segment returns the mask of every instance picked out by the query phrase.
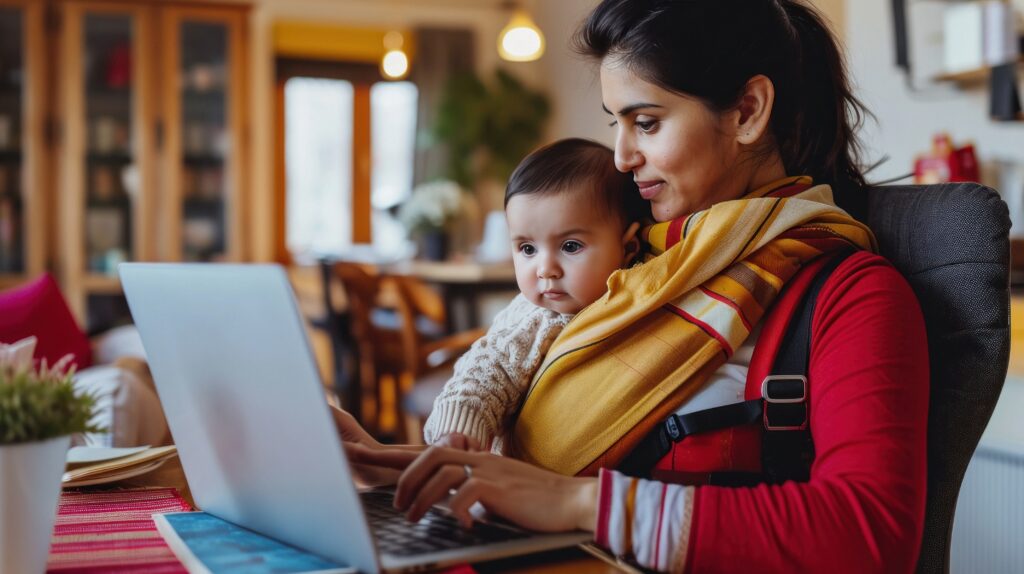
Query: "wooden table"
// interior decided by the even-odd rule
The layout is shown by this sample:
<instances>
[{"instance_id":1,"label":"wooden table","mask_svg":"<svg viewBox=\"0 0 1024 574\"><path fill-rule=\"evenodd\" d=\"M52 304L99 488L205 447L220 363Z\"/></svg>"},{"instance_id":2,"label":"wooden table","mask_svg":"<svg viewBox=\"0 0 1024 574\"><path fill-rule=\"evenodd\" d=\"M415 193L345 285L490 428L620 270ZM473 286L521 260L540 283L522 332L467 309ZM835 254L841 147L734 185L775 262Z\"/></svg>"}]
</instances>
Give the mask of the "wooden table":
<instances>
[{"instance_id":1,"label":"wooden table","mask_svg":"<svg viewBox=\"0 0 1024 574\"><path fill-rule=\"evenodd\" d=\"M616 574L624 570L595 558L577 547L520 557L475 564L474 568L482 574L499 573L516 574L521 573L558 574L562 573L577 574ZM174 457L155 471L136 477L122 481L120 486L129 487L174 487L195 508L195 504L178 457Z\"/></svg>"},{"instance_id":2,"label":"wooden table","mask_svg":"<svg viewBox=\"0 0 1024 574\"><path fill-rule=\"evenodd\" d=\"M518 292L514 269L511 261L495 263L483 263L472 261L441 261L406 260L395 262L382 262L370 263L383 275L413 277L436 288L440 293L445 310L445 330L449 334L482 326L479 317L479 296L488 293L513 293ZM329 269L324 268L324 289L330 289ZM465 311L465 321L460 324L458 320L460 307ZM333 259L320 259L321 266L329 266Z\"/></svg>"}]
</instances>

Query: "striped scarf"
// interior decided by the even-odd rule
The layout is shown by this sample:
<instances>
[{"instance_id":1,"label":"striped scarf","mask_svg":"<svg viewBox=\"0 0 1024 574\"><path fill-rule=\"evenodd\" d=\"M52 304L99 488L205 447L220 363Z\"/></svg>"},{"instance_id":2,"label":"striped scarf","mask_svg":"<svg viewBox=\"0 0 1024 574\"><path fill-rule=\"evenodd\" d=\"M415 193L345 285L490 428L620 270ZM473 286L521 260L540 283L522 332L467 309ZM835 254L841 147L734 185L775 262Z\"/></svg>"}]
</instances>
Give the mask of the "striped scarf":
<instances>
[{"instance_id":1,"label":"striped scarf","mask_svg":"<svg viewBox=\"0 0 1024 574\"><path fill-rule=\"evenodd\" d=\"M511 436L511 453L517 457L567 475L592 474L600 467L613 468L656 423L677 409L740 347L788 280L805 264L820 255L851 247L876 251L875 239L869 229L835 206L829 186L813 186L809 177L790 177L761 188L739 200L726 201L679 219L645 228L641 235L650 248L644 264L611 274L606 295L579 313L554 342L531 385Z\"/></svg>"}]
</instances>

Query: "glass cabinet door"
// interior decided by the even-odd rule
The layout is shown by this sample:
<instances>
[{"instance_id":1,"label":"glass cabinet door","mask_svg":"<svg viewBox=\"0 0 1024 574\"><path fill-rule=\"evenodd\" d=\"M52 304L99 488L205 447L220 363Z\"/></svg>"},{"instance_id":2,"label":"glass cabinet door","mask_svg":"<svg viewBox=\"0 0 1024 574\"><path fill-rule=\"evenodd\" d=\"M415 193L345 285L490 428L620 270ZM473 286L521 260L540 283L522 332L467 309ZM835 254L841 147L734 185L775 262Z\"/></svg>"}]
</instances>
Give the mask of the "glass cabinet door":
<instances>
[{"instance_id":1,"label":"glass cabinet door","mask_svg":"<svg viewBox=\"0 0 1024 574\"><path fill-rule=\"evenodd\" d=\"M46 50L42 4L28 0L0 0L0 289L21 283L43 272L46 263L45 244L47 229L43 220L45 187L42 165L45 148L43 125L45 98L46 70L45 66Z\"/></svg>"},{"instance_id":2,"label":"glass cabinet door","mask_svg":"<svg viewBox=\"0 0 1024 574\"><path fill-rule=\"evenodd\" d=\"M63 4L61 60L63 82L59 95L62 120L60 191L63 282L69 302L79 319L92 324L92 312L86 317L86 300L91 308L96 298L120 294L116 265L124 261L152 259L149 199L154 192L150 176L154 150L151 79L144 76L152 66L149 25L150 11L143 5L104 3L68 2Z\"/></svg>"},{"instance_id":3,"label":"glass cabinet door","mask_svg":"<svg viewBox=\"0 0 1024 574\"><path fill-rule=\"evenodd\" d=\"M238 160L239 114L238 93L241 89L238 66L239 21L236 13L213 10L173 10L167 21L175 52L169 77L177 83L165 96L169 99L167 153L172 164L170 182L173 188L167 197L174 205L167 210L178 215L177 222L169 231L170 258L188 261L238 260L240 239L238 207Z\"/></svg>"},{"instance_id":4,"label":"glass cabinet door","mask_svg":"<svg viewBox=\"0 0 1024 574\"><path fill-rule=\"evenodd\" d=\"M134 221L133 199L137 196L137 189L131 189L133 173L137 171L132 141L133 108L134 104L132 62L133 23L130 14L87 14L84 20L83 51L85 59L84 69L86 142L85 169L85 265L90 273L115 274L118 263L135 258L133 243Z\"/></svg>"},{"instance_id":5,"label":"glass cabinet door","mask_svg":"<svg viewBox=\"0 0 1024 574\"><path fill-rule=\"evenodd\" d=\"M25 205L22 186L23 162L23 152L20 134L23 130L23 82L26 75L24 53L24 13L21 7L0 5L0 275L16 275L26 272L26 232Z\"/></svg>"}]
</instances>

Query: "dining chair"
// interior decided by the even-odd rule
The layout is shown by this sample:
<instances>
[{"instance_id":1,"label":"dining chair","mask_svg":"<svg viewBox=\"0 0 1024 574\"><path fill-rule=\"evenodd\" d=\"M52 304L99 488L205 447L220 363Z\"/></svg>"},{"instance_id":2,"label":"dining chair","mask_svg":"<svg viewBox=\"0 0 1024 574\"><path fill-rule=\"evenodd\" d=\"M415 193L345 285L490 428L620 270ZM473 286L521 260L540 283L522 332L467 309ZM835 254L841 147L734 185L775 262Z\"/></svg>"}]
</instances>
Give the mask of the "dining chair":
<instances>
[{"instance_id":1,"label":"dining chair","mask_svg":"<svg viewBox=\"0 0 1024 574\"><path fill-rule=\"evenodd\" d=\"M422 379L436 380L450 376L453 363L473 342L484 334L485 329L472 329L452 334L441 334L433 320L445 319L435 313L444 306L430 300L430 289L409 276L383 274L374 266L348 262L333 262L332 274L341 284L347 299L350 338L353 343L357 377L352 383L346 406L375 434L408 442L422 442L422 414L404 411L405 397ZM435 311L433 317L425 317L429 310Z\"/></svg>"}]
</instances>

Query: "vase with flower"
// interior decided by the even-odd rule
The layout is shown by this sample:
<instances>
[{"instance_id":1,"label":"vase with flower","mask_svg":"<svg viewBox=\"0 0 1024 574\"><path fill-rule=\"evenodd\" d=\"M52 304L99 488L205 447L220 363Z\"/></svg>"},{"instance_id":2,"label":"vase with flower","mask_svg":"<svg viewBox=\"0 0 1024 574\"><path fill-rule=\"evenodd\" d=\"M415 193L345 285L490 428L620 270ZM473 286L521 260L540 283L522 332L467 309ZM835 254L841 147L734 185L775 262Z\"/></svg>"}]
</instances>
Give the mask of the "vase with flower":
<instances>
[{"instance_id":1,"label":"vase with flower","mask_svg":"<svg viewBox=\"0 0 1024 574\"><path fill-rule=\"evenodd\" d=\"M465 193L459 185L451 181L438 180L418 185L413 191L408 200L401 204L398 211L398 218L418 245L420 258L437 261L449 258L449 232L452 225L465 211Z\"/></svg>"}]
</instances>

